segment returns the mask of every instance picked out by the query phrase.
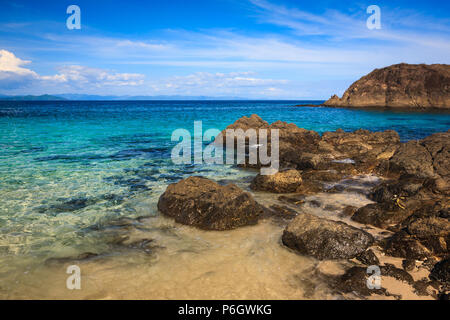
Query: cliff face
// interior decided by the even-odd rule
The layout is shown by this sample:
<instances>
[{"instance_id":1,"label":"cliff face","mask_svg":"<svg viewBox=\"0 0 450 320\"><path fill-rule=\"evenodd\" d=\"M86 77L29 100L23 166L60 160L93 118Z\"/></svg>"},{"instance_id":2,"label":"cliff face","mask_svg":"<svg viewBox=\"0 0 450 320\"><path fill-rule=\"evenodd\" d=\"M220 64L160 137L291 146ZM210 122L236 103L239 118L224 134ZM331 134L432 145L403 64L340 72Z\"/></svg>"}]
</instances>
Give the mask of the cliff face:
<instances>
[{"instance_id":1,"label":"cliff face","mask_svg":"<svg viewBox=\"0 0 450 320\"><path fill-rule=\"evenodd\" d=\"M450 109L450 65L442 64L424 65L399 64L380 69L376 69L351 85L340 99L336 94L323 104L327 106L346 107L406 107Z\"/></svg>"}]
</instances>

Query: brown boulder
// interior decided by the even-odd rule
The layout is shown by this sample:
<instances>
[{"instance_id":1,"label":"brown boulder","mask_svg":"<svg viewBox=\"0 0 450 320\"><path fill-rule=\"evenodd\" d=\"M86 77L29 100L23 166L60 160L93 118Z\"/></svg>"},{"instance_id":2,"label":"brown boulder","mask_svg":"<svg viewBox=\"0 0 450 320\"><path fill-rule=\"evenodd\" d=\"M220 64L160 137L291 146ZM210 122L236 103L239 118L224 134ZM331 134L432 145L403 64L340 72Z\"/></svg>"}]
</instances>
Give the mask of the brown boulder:
<instances>
[{"instance_id":1,"label":"brown boulder","mask_svg":"<svg viewBox=\"0 0 450 320\"><path fill-rule=\"evenodd\" d=\"M276 193L291 193L295 192L302 182L302 178L300 172L296 170L287 170L285 171L278 172L272 175L264 175L258 174L254 179L250 185L251 189L259 191L266 191Z\"/></svg>"},{"instance_id":2,"label":"brown boulder","mask_svg":"<svg viewBox=\"0 0 450 320\"><path fill-rule=\"evenodd\" d=\"M321 260L328 259L350 259L364 252L374 241L373 237L365 231L356 228L342 222L338 222L321 218L307 213L304 213L297 216L286 228L283 233L282 240L284 245L302 254L309 255Z\"/></svg>"},{"instance_id":3,"label":"brown boulder","mask_svg":"<svg viewBox=\"0 0 450 320\"><path fill-rule=\"evenodd\" d=\"M256 224L263 210L261 206L255 201L251 195L233 184L222 186L211 180L201 177L197 177L193 176L174 184L169 185L166 190L161 196L158 203L158 209L167 216L175 218L176 222L208 230L227 230L247 225Z\"/></svg>"},{"instance_id":4,"label":"brown boulder","mask_svg":"<svg viewBox=\"0 0 450 320\"><path fill-rule=\"evenodd\" d=\"M431 178L436 177L434 170L433 164L433 160L430 154L427 149L417 141L409 141L409 142L402 144L390 160L389 164L392 171L395 171L403 174L407 174L422 178Z\"/></svg>"}]
</instances>

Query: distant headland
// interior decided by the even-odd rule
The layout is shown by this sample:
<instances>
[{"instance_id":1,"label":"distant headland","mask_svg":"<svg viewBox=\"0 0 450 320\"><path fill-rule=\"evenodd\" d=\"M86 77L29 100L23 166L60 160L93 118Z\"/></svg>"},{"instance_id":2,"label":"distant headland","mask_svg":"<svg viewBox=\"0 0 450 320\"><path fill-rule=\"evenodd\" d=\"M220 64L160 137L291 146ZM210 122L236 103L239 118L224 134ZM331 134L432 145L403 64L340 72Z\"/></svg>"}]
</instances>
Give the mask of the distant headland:
<instances>
[{"instance_id":1,"label":"distant headland","mask_svg":"<svg viewBox=\"0 0 450 320\"><path fill-rule=\"evenodd\" d=\"M380 69L376 69L352 84L345 92L341 99L334 94L323 106L340 107L373 107L431 109L450 109L450 65L444 64L431 64L433 65L419 64L415 65L402 63Z\"/></svg>"}]
</instances>

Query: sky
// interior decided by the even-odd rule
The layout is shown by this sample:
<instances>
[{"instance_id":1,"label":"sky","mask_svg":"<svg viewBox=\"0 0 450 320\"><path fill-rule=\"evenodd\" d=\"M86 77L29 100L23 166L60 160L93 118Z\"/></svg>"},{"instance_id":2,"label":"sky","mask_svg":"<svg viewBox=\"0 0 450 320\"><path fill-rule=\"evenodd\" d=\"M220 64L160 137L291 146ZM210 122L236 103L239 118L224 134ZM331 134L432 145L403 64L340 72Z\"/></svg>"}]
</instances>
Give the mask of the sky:
<instances>
[{"instance_id":1,"label":"sky","mask_svg":"<svg viewBox=\"0 0 450 320\"><path fill-rule=\"evenodd\" d=\"M380 0L362 1L245 0L147 0L107 1L103 0L15 1L0 0L0 94L10 95L71 93L105 95L171 95L251 98L256 99L327 99L334 94L341 95L350 84L374 69L398 63L450 63L450 1ZM66 13L68 5L77 5L81 11L80 29L68 30L66 22L71 15ZM380 7L381 29L369 29L366 22L372 14L366 11L371 4Z\"/></svg>"}]
</instances>

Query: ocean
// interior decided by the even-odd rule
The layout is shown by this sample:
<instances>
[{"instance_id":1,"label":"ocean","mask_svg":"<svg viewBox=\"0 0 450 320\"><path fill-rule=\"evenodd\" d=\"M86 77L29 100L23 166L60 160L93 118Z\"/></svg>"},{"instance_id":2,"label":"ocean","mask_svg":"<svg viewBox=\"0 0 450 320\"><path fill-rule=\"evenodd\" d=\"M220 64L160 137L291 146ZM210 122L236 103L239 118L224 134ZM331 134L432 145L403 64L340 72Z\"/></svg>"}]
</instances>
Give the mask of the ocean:
<instances>
[{"instance_id":1,"label":"ocean","mask_svg":"<svg viewBox=\"0 0 450 320\"><path fill-rule=\"evenodd\" d=\"M450 113L357 110L316 107L294 107L298 104L320 104L321 101L60 101L56 102L0 102L0 298L76 298L146 298L245 298L249 299L272 298L325 298L328 293L318 283L312 293L295 279L306 277L315 260L293 254L280 245L281 226L274 222L263 222L255 226L224 232L208 232L177 224L159 214L156 208L157 199L169 184L191 175L202 175L218 181L232 181L247 189L248 182L255 173L228 165L174 165L170 159L171 150L177 143L170 140L175 129L186 129L193 133L194 121L202 121L204 131L213 128L221 130L241 117L256 113L269 123L279 120L292 122L301 127L321 133L338 129L352 131L361 128L373 131L396 130L403 141L424 138L432 133L450 130ZM66 286L66 264L82 254L91 258L79 261L83 276L82 290L69 290ZM347 201L365 203L367 199L350 197ZM255 195L265 202L269 195Z\"/></svg>"}]
</instances>

